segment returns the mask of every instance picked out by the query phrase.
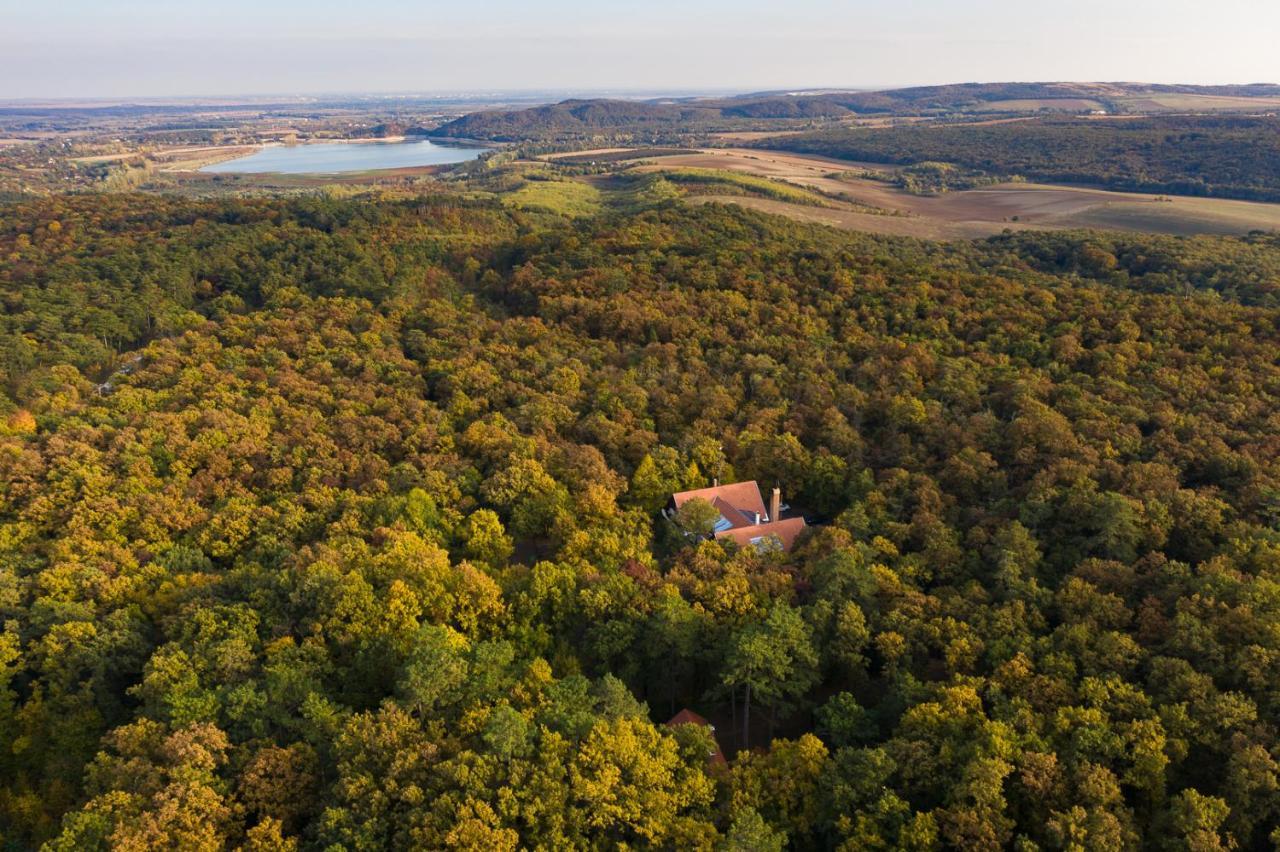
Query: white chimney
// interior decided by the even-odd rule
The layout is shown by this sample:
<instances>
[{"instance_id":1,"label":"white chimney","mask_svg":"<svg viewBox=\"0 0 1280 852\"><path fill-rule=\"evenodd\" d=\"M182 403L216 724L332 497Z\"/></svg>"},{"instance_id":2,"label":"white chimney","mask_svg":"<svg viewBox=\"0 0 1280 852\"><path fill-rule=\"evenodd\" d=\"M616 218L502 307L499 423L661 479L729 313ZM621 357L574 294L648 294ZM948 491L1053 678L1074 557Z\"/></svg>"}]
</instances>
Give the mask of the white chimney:
<instances>
[{"instance_id":1,"label":"white chimney","mask_svg":"<svg viewBox=\"0 0 1280 852\"><path fill-rule=\"evenodd\" d=\"M781 508L781 493L779 487L773 487L770 503L769 516L770 522L775 523L780 520Z\"/></svg>"}]
</instances>

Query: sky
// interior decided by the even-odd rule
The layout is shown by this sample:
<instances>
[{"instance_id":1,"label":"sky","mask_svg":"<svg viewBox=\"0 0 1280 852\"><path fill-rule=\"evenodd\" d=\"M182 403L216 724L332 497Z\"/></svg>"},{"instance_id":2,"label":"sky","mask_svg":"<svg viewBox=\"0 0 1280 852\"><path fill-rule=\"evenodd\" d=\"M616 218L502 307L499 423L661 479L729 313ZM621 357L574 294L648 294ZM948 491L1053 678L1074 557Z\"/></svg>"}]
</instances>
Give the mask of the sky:
<instances>
[{"instance_id":1,"label":"sky","mask_svg":"<svg viewBox=\"0 0 1280 852\"><path fill-rule=\"evenodd\" d=\"M0 99L159 97L380 92L449 92L497 90L755 90L821 87L877 87L956 82L1080 80L1200 83L1280 82L1280 3L1275 0L842 0L594 0L163 0L0 0Z\"/></svg>"}]
</instances>

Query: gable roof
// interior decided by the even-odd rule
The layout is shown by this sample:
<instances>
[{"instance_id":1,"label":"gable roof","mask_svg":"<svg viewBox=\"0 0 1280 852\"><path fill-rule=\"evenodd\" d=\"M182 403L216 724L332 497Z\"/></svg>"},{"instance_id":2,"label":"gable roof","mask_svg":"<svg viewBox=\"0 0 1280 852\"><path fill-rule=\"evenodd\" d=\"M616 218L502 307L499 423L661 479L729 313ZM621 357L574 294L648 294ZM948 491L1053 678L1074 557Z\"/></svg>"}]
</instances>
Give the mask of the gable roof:
<instances>
[{"instance_id":1,"label":"gable roof","mask_svg":"<svg viewBox=\"0 0 1280 852\"><path fill-rule=\"evenodd\" d=\"M680 711L666 723L668 727L672 727L684 724L693 724L703 726L710 726L708 720L690 709L686 708Z\"/></svg>"},{"instance_id":2,"label":"gable roof","mask_svg":"<svg viewBox=\"0 0 1280 852\"><path fill-rule=\"evenodd\" d=\"M731 527L746 526L754 523L754 519L750 518L741 511L731 505L721 497L717 496L710 503L720 512L722 517L729 522Z\"/></svg>"},{"instance_id":3,"label":"gable roof","mask_svg":"<svg viewBox=\"0 0 1280 852\"><path fill-rule=\"evenodd\" d=\"M747 481L676 493L672 497L676 510L691 499L699 498L711 503L734 528L752 525L753 521L751 513L756 513L763 519L767 514L760 490L755 481Z\"/></svg>"},{"instance_id":4,"label":"gable roof","mask_svg":"<svg viewBox=\"0 0 1280 852\"><path fill-rule=\"evenodd\" d=\"M708 755L708 764L712 766L726 766L727 762L720 747L715 734L715 726L703 717L689 709L684 708L665 724L670 728L689 724L701 726L709 729L715 749Z\"/></svg>"},{"instance_id":5,"label":"gable roof","mask_svg":"<svg viewBox=\"0 0 1280 852\"><path fill-rule=\"evenodd\" d=\"M770 536L774 536L779 540L784 551L789 551L806 527L806 522L801 516L771 523L732 528L715 533L716 540L731 539L741 547L746 547L754 544L756 540Z\"/></svg>"}]
</instances>

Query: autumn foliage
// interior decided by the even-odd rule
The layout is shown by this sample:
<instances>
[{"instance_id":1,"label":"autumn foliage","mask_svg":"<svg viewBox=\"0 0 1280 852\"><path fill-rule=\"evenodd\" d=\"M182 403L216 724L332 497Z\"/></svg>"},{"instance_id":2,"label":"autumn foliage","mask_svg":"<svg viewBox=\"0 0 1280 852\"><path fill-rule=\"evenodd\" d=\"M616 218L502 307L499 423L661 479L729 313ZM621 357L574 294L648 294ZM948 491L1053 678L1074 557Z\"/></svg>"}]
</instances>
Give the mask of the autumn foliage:
<instances>
[{"instance_id":1,"label":"autumn foliage","mask_svg":"<svg viewBox=\"0 0 1280 852\"><path fill-rule=\"evenodd\" d=\"M723 206L673 206L564 223L457 198L191 201L123 196L53 200L0 210L4 394L0 408L0 831L14 849L180 849L1264 849L1280 838L1280 322L1271 288L1245 264L1207 281L1194 257L1272 257L1274 242L1028 235L947 246L815 230ZM788 555L689 540L656 515L669 495L715 477L777 482L816 525ZM661 724L685 706L711 718L730 766L716 768L707 729ZM1167 258L1155 280L1140 254Z\"/></svg>"}]
</instances>

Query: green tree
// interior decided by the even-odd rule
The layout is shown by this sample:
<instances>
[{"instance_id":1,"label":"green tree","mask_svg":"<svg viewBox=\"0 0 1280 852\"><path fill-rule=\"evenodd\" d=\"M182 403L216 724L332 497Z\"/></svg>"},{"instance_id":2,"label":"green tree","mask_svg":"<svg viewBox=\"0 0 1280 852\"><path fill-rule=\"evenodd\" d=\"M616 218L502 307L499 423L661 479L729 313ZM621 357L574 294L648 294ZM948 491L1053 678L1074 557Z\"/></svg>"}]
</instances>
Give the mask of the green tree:
<instances>
[{"instance_id":1,"label":"green tree","mask_svg":"<svg viewBox=\"0 0 1280 852\"><path fill-rule=\"evenodd\" d=\"M749 624L733 636L725 661L722 682L732 690L741 689L743 698L742 743L744 747L750 742L750 713L753 700L769 707L772 713L788 711L795 700L803 696L816 679L818 657L811 640L809 630L799 612L786 604L778 603L773 606L764 621Z\"/></svg>"},{"instance_id":2,"label":"green tree","mask_svg":"<svg viewBox=\"0 0 1280 852\"><path fill-rule=\"evenodd\" d=\"M701 498L694 497L684 502L675 513L674 521L677 527L690 536L708 537L712 534L715 525L721 516L719 511L709 502Z\"/></svg>"},{"instance_id":3,"label":"green tree","mask_svg":"<svg viewBox=\"0 0 1280 852\"><path fill-rule=\"evenodd\" d=\"M462 534L465 553L470 558L491 566L500 567L506 564L514 550L511 538L507 535L497 514L491 510L479 509L468 516L464 524Z\"/></svg>"}]
</instances>

